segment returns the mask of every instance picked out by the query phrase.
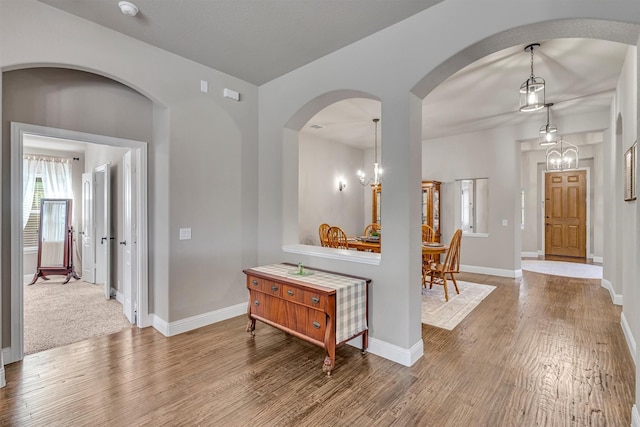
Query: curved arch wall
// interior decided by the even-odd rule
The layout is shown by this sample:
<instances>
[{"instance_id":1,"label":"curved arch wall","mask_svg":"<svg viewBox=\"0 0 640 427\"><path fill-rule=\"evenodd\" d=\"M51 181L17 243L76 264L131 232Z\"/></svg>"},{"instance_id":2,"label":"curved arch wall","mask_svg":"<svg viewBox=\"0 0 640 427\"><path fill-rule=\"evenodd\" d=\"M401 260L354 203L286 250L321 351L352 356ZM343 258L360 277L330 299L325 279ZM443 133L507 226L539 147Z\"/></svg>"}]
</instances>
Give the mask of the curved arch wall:
<instances>
[{"instance_id":1,"label":"curved arch wall","mask_svg":"<svg viewBox=\"0 0 640 427\"><path fill-rule=\"evenodd\" d=\"M479 58L507 47L553 37L591 37L637 45L639 24L638 5L631 1L622 1L615 9L602 7L595 2L544 2L524 15L508 1L498 1L487 4L449 0L261 86L260 91L260 239L259 246L260 264L285 260L373 278L370 312L371 351L410 364L423 353L420 332L420 275L419 238L410 231L419 229L419 198L419 186L422 175L421 100L436 86L455 72ZM346 88L380 98L385 125L382 129L382 156L385 169L385 236L383 252L378 265L336 260L288 251L286 246L297 239L291 201L295 199L297 173L289 155L296 143L295 131L287 128L289 121L302 109L310 109L309 102ZM463 260L473 260L488 272L517 275L520 268L520 232L513 225L518 224L521 156L518 140L527 129L493 129L481 151L492 153L501 152L499 160L484 166L472 161L464 167L489 170L494 184L489 193L513 195L492 200L492 209L499 218L508 219L510 227L495 228L486 242L463 242ZM318 101L316 111L324 106Z\"/></svg>"},{"instance_id":2,"label":"curved arch wall","mask_svg":"<svg viewBox=\"0 0 640 427\"><path fill-rule=\"evenodd\" d=\"M257 87L241 80L130 38L33 0L17 2L3 2L0 6L0 68L3 72L31 67L67 68L84 71L111 79L112 87L126 85L148 98L144 119L139 123L129 123L130 117L107 121L94 116L81 123L73 123L73 119L58 122L74 130L149 141L149 282L154 326L167 336L246 312L246 297L241 267L257 264ZM33 110L44 109L41 118L70 111L92 100L82 98L92 92L77 80L69 82L65 89L72 107L61 110L54 105L32 105ZM9 347L9 281L2 280L2 348ZM230 101L221 96L225 87L241 92L241 102ZM5 195L11 185L5 159L3 163L2 182ZM192 228L192 240L179 240L179 228ZM8 258L8 232L2 230L3 260ZM7 148L9 123L2 120L3 144ZM38 93L34 100L56 97L55 92L50 94ZM105 109L122 107L124 112L131 104L114 103ZM200 91L200 80L208 81L208 94ZM3 225L10 208L3 199ZM12 105L3 105L3 114L12 115ZM3 268L2 277L10 273Z\"/></svg>"}]
</instances>

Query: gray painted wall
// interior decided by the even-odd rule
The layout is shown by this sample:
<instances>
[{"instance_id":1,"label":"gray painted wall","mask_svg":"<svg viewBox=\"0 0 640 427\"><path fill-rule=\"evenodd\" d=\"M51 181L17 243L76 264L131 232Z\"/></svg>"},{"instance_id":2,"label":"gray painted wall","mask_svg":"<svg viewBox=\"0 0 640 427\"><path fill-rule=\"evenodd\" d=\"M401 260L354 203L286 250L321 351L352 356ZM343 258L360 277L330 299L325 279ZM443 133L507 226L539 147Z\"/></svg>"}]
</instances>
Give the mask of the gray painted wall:
<instances>
[{"instance_id":1,"label":"gray painted wall","mask_svg":"<svg viewBox=\"0 0 640 427\"><path fill-rule=\"evenodd\" d=\"M595 1L541 1L525 15L507 0L480 3L463 0L447 1L266 84L258 89L237 79L195 64L30 0L2 3L0 17L0 65L4 71L36 64L59 64L93 71L128 84L152 100L150 216L151 278L155 313L168 322L245 300L241 267L270 262L291 261L372 278L370 332L373 341L389 344L394 351L421 351L420 318L420 239L414 231L420 225L420 183L422 176L421 101L438 83L475 60L506 47L554 37L593 37L637 44L637 32L630 38L622 22L640 24L636 0L619 0L613 9ZM298 145L297 132L310 116L333 101L350 96L353 89L381 99L384 118L382 157L385 168L385 238L379 266L283 252L283 244L296 243L298 238ZM605 251L605 274L614 273L616 289L625 294L624 314L628 315L632 334L638 336L638 295L632 284L638 281L638 267L627 263L637 259L639 215L634 205L620 202L618 173L623 151L637 138L637 50L614 103L612 120L599 130L610 128L622 111L625 130L618 143L614 133L606 137L604 194L616 193L605 200L605 205L616 208L604 216L604 224L612 224L611 252ZM518 217L518 193L520 178L520 151L509 129L496 129L484 151L500 150L512 166L491 172L500 182L489 193L510 194L512 198L496 199L496 217L511 219L510 226L491 233L510 255L495 250L493 258L484 258L468 243L467 261L517 270L522 234L512 224ZM244 94L242 103L225 103L217 95L228 85ZM190 241L177 241L177 229L191 225L195 238ZM6 281L3 281L3 345L7 345ZM200 79L209 80L210 95L198 93ZM8 171L3 160L2 178L4 194L9 187ZM464 165L471 173L481 167L469 161ZM9 215L9 206L3 201L3 219ZM2 247L3 260L9 258L6 245ZM537 135L536 125L529 137Z\"/></svg>"},{"instance_id":2,"label":"gray painted wall","mask_svg":"<svg viewBox=\"0 0 640 427\"><path fill-rule=\"evenodd\" d=\"M318 226L323 223L342 227L348 236L361 235L364 229L365 219L362 214L364 201L364 193L371 191L369 187L363 187L357 182L356 171L363 168L363 151L359 149L334 142L307 136L300 139L299 162L299 243L319 246ZM347 187L339 192L338 181L341 176L347 183ZM371 208L369 204L369 219L371 215Z\"/></svg>"},{"instance_id":3,"label":"gray painted wall","mask_svg":"<svg viewBox=\"0 0 640 427\"><path fill-rule=\"evenodd\" d=\"M149 100L132 89L104 77L76 70L49 68L31 68L5 72L3 80L3 150L2 163L3 171L10 171L10 125L12 121L84 132L145 141L150 140L152 123L151 104ZM3 257L2 273L3 293L3 300L6 305L3 309L3 346L8 346L10 319L10 257ZM3 234L3 250L10 247L10 215L5 215L2 220ZM3 195L3 206L10 207L10 178L6 177ZM74 211L78 220L82 205L75 203ZM117 172L112 176L117 180ZM116 211L119 203L114 203ZM5 253L11 253L8 248Z\"/></svg>"},{"instance_id":4,"label":"gray painted wall","mask_svg":"<svg viewBox=\"0 0 640 427\"><path fill-rule=\"evenodd\" d=\"M372 266L341 260L332 261L309 255L303 260L306 264L373 278L371 308L371 337L408 350L419 344L419 244L409 232L419 227L419 208L418 189L425 157L420 139L420 100L437 84L474 60L506 47L552 37L592 37L637 43L637 31L625 38L624 28L617 24L607 24L606 20L628 22L637 7L632 1L617 2L617 7L604 9L595 2L545 2L527 14L522 14L506 1L483 3L451 0L441 4L266 84L260 87L260 164L260 262L297 261L303 257L283 250L282 246L296 241L297 230L289 225L297 215L290 207L298 196L288 184L298 173L288 160L297 143L297 133L312 113L349 94L340 92L343 88L366 93L381 100L384 119L382 157L385 168L385 236L380 264ZM521 154L518 139L523 133L528 138L537 137L539 124L520 129L493 129L489 138L477 142L477 149L460 142L449 150L471 149L474 156L484 153L500 153L500 165L493 159L487 164L461 159L467 176L471 173L491 177L491 211L495 214L489 238L463 242L465 264L484 266L514 271L520 268L521 232L518 226ZM571 123L564 129L571 132L606 129L611 123L585 120L587 127L579 128L579 123ZM450 182L452 172L432 169L427 177ZM434 148L434 162L448 158L444 149ZM600 19L600 21L573 21L576 17ZM503 227L495 219L508 219L510 226ZM490 20L476 19L477 16L492 16Z\"/></svg>"},{"instance_id":5,"label":"gray painted wall","mask_svg":"<svg viewBox=\"0 0 640 427\"><path fill-rule=\"evenodd\" d=\"M257 265L257 88L253 85L90 23L33 0L2 2L0 17L0 66L6 76L8 71L42 65L85 70L89 80L71 80L67 87L31 93L17 105L23 115L8 106L7 94L3 94L3 219L3 226L7 227L10 209L7 197L10 187L8 163L9 132L8 121L21 117L20 121L92 133L145 141L149 142L149 230L150 252L149 266L150 300L154 321L170 322L210 312L245 302L246 298L242 268ZM2 325L3 347L9 346L9 280L3 280ZM240 91L242 102L224 100L222 93L225 87ZM193 239L184 241L177 239L180 227L192 227ZM208 81L209 93L200 93L200 80ZM8 261L10 252L4 238L2 258ZM125 84L117 86L108 79L96 78L97 74ZM2 265L3 278L9 274L8 265ZM32 115L39 117L38 121L28 119Z\"/></svg>"}]
</instances>

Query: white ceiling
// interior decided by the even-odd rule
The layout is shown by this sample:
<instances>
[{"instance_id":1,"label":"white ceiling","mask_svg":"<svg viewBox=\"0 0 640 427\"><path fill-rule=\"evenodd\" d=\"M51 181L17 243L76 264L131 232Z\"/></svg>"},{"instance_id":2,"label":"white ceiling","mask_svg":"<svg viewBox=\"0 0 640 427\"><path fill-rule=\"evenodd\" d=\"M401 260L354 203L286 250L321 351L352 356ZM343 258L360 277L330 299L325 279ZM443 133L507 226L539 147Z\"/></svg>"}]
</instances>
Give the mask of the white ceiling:
<instances>
[{"instance_id":1,"label":"white ceiling","mask_svg":"<svg viewBox=\"0 0 640 427\"><path fill-rule=\"evenodd\" d=\"M258 85L299 67L434 5L440 0L172 0L134 0L141 13L131 18L120 13L116 0L38 0L45 3L174 53ZM437 87L423 100L423 138L428 139L503 126L517 125L534 120L544 125L547 112L518 113L518 88L530 75L530 55L520 45L492 54L464 68ZM534 52L534 70L536 75L545 79L547 84L547 102L553 102L552 121L560 121L566 116L607 110L611 102L627 49L627 45L592 39L556 39L544 41L531 40L542 44ZM325 125L322 129L304 129L303 133L314 132L318 137L365 148L373 146L373 117L380 117L380 103L371 100L352 99L337 103L318 113L310 122Z\"/></svg>"}]
</instances>

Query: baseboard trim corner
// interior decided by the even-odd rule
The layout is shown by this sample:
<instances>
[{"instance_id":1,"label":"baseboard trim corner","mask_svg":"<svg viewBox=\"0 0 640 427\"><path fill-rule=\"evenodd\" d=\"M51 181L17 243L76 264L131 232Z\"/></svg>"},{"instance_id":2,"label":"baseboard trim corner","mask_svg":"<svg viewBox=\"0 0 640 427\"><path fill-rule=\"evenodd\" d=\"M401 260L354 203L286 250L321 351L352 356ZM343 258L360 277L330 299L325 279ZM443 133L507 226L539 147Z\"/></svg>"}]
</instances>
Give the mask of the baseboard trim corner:
<instances>
[{"instance_id":1,"label":"baseboard trim corner","mask_svg":"<svg viewBox=\"0 0 640 427\"><path fill-rule=\"evenodd\" d=\"M626 319L624 312L621 312L621 326L623 330L624 336L629 348L634 364L636 363L636 343L629 325Z\"/></svg>"},{"instance_id":2,"label":"baseboard trim corner","mask_svg":"<svg viewBox=\"0 0 640 427\"><path fill-rule=\"evenodd\" d=\"M609 280L602 278L601 281L601 287L605 288L609 293L613 304L618 305L623 305L623 295L621 294L617 294L614 289L612 284Z\"/></svg>"},{"instance_id":3,"label":"baseboard trim corner","mask_svg":"<svg viewBox=\"0 0 640 427\"><path fill-rule=\"evenodd\" d=\"M373 354L402 365L409 367L416 363L424 354L424 345L422 339L417 342L410 348L406 349L372 337L369 337L369 344L367 352Z\"/></svg>"},{"instance_id":4,"label":"baseboard trim corner","mask_svg":"<svg viewBox=\"0 0 640 427\"><path fill-rule=\"evenodd\" d=\"M242 315L247 313L247 301L236 305L209 312L172 322L168 323L154 315L153 323L153 327L167 337L173 336L209 325L225 320Z\"/></svg>"}]
</instances>

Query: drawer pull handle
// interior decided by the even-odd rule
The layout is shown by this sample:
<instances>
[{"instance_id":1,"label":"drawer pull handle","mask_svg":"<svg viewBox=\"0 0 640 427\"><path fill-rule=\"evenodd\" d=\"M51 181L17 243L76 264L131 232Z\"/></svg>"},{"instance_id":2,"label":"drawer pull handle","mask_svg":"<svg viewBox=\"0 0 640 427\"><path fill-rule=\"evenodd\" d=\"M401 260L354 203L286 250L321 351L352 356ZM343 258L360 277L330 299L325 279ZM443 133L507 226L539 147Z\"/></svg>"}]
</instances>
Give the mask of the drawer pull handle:
<instances>
[{"instance_id":1,"label":"drawer pull handle","mask_svg":"<svg viewBox=\"0 0 640 427\"><path fill-rule=\"evenodd\" d=\"M254 279L252 282L253 285L256 286L258 285L258 281Z\"/></svg>"},{"instance_id":2,"label":"drawer pull handle","mask_svg":"<svg viewBox=\"0 0 640 427\"><path fill-rule=\"evenodd\" d=\"M320 299L317 297L313 297L312 296L311 301L316 304L319 303Z\"/></svg>"},{"instance_id":3,"label":"drawer pull handle","mask_svg":"<svg viewBox=\"0 0 640 427\"><path fill-rule=\"evenodd\" d=\"M295 295L294 294L294 291L290 290L287 290L287 294L291 296Z\"/></svg>"},{"instance_id":4,"label":"drawer pull handle","mask_svg":"<svg viewBox=\"0 0 640 427\"><path fill-rule=\"evenodd\" d=\"M276 290L277 292L278 288L277 286L273 286L272 285L271 290L275 292Z\"/></svg>"},{"instance_id":5,"label":"drawer pull handle","mask_svg":"<svg viewBox=\"0 0 640 427\"><path fill-rule=\"evenodd\" d=\"M254 303L257 307L258 306L260 305L260 302L257 300L255 300Z\"/></svg>"},{"instance_id":6,"label":"drawer pull handle","mask_svg":"<svg viewBox=\"0 0 640 427\"><path fill-rule=\"evenodd\" d=\"M319 329L320 329L321 326L320 323L319 323L315 321L312 324L314 328Z\"/></svg>"}]
</instances>

